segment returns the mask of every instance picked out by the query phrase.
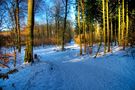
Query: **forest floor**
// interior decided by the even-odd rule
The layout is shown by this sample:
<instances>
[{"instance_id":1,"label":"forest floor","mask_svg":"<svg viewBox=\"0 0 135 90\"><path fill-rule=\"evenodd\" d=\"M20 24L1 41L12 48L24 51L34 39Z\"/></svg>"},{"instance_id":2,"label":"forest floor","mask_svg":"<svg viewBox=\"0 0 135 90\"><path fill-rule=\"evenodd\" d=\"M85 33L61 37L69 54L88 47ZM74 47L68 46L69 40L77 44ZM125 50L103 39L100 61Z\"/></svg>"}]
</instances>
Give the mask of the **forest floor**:
<instances>
[{"instance_id":1,"label":"forest floor","mask_svg":"<svg viewBox=\"0 0 135 90\"><path fill-rule=\"evenodd\" d=\"M31 65L32 64L23 64L24 52L23 50L21 54L18 54L17 61L17 67L16 67L19 71L16 73L9 75L9 79L5 80L0 79L0 87L5 90L135 90L135 60L131 57L130 53L120 50L120 48L116 46L111 50L114 52L103 55L103 48L101 48L100 54L96 57L98 58L93 58L97 50L97 46L95 44L94 46L92 55L87 55L79 56L79 46L73 43L66 46L66 50L62 52L63 51L60 51L58 47L51 46L45 47L40 47L34 48L34 53L36 53L39 57L40 61L35 61L35 63ZM9 69L6 69L0 68L1 72L5 72Z\"/></svg>"}]
</instances>

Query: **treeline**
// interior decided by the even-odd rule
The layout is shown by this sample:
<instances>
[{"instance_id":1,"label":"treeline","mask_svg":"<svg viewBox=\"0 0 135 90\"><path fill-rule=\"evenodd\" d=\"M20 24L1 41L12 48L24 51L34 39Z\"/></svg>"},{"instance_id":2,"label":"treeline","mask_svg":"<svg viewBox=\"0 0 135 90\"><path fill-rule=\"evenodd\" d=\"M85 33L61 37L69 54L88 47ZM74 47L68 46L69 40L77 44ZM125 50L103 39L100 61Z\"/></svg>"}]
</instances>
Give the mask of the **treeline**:
<instances>
[{"instance_id":1,"label":"treeline","mask_svg":"<svg viewBox=\"0 0 135 90\"><path fill-rule=\"evenodd\" d=\"M51 45L61 45L62 41L62 32L61 32L63 28L63 25L61 24L58 31L56 31L56 27L55 24L49 24L47 27L47 24L41 24L43 25L37 24L35 24L34 29L34 46L38 46ZM0 43L0 46L9 47L14 46L16 38L14 36L13 30L11 31L6 31L0 32L0 41L3 43ZM73 27L72 29L71 24L68 20L67 27L67 29L65 33L65 43L67 43L72 39L73 35ZM26 39L27 31L25 26L21 31L20 33L21 35L21 46L25 46L26 42L27 37Z\"/></svg>"},{"instance_id":2,"label":"treeline","mask_svg":"<svg viewBox=\"0 0 135 90\"><path fill-rule=\"evenodd\" d=\"M111 46L114 45L118 45L123 47L123 49L124 51L126 46L131 46L135 45L135 37L134 39L135 31L135 7L133 3L135 3L135 1L133 0L76 0L76 12L77 10L76 17L76 37L75 39L78 44L79 42L80 48L80 55L82 55L82 53L86 53L86 47L87 45L92 47L94 43L99 43L99 47L98 51L100 49L101 45L104 45L104 53L110 52L111 50ZM84 45L84 52L81 50L83 50L82 48Z\"/></svg>"}]
</instances>

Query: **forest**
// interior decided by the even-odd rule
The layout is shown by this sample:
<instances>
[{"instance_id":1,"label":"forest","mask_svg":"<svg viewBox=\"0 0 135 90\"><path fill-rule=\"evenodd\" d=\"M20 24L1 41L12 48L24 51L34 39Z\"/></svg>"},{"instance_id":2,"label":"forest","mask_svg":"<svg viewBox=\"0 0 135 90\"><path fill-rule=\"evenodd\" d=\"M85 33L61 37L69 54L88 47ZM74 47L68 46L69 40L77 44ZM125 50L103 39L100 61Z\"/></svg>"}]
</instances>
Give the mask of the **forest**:
<instances>
[{"instance_id":1,"label":"forest","mask_svg":"<svg viewBox=\"0 0 135 90\"><path fill-rule=\"evenodd\" d=\"M0 0L0 90L38 90L36 89L45 90L135 90L135 4L135 0Z\"/></svg>"}]
</instances>

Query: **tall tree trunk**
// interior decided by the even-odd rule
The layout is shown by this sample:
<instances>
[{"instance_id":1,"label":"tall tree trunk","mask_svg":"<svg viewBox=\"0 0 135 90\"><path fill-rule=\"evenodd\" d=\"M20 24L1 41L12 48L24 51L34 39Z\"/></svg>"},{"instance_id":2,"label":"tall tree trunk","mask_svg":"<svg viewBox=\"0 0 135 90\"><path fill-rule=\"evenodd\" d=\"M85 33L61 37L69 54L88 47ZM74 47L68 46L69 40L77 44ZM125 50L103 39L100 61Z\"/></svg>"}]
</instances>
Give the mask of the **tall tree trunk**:
<instances>
[{"instance_id":1,"label":"tall tree trunk","mask_svg":"<svg viewBox=\"0 0 135 90\"><path fill-rule=\"evenodd\" d=\"M121 45L121 30L120 26L121 20L120 7L120 0L118 0L118 44Z\"/></svg>"},{"instance_id":2,"label":"tall tree trunk","mask_svg":"<svg viewBox=\"0 0 135 90\"><path fill-rule=\"evenodd\" d=\"M128 27L129 23L128 10L128 0L126 0L126 46L128 46Z\"/></svg>"},{"instance_id":3,"label":"tall tree trunk","mask_svg":"<svg viewBox=\"0 0 135 90\"><path fill-rule=\"evenodd\" d=\"M28 33L27 38L28 41L27 42L25 54L25 56L28 56L24 59L27 59L24 61L29 62L33 62L33 38L34 24L34 0L28 0L28 15L27 28Z\"/></svg>"},{"instance_id":4,"label":"tall tree trunk","mask_svg":"<svg viewBox=\"0 0 135 90\"><path fill-rule=\"evenodd\" d=\"M46 11L46 16L47 28L46 27L47 31L47 39L49 39L49 31L48 20L48 11Z\"/></svg>"},{"instance_id":5,"label":"tall tree trunk","mask_svg":"<svg viewBox=\"0 0 135 90\"><path fill-rule=\"evenodd\" d=\"M111 21L111 35L110 39L111 43L111 47L113 44L113 28L112 17L110 23Z\"/></svg>"},{"instance_id":6,"label":"tall tree trunk","mask_svg":"<svg viewBox=\"0 0 135 90\"><path fill-rule=\"evenodd\" d=\"M79 0L78 1L78 21L77 19L78 23L78 27L79 33L80 44L79 42L80 46L80 55L82 55L82 40L81 36L80 23L80 4Z\"/></svg>"},{"instance_id":7,"label":"tall tree trunk","mask_svg":"<svg viewBox=\"0 0 135 90\"><path fill-rule=\"evenodd\" d=\"M102 4L103 14L103 26L104 38L104 55L106 52L106 36L105 23L105 2L106 1L102 0Z\"/></svg>"},{"instance_id":8,"label":"tall tree trunk","mask_svg":"<svg viewBox=\"0 0 135 90\"><path fill-rule=\"evenodd\" d=\"M117 34L116 25L116 21L115 24L115 47L117 43Z\"/></svg>"},{"instance_id":9,"label":"tall tree trunk","mask_svg":"<svg viewBox=\"0 0 135 90\"><path fill-rule=\"evenodd\" d=\"M89 23L87 23L88 33L88 41L89 45L88 43L89 47L91 44L91 36L90 31L90 27Z\"/></svg>"},{"instance_id":10,"label":"tall tree trunk","mask_svg":"<svg viewBox=\"0 0 135 90\"><path fill-rule=\"evenodd\" d=\"M84 0L81 0L81 4L82 12L82 17L83 25L83 29L84 41L84 53L86 53L86 35L85 24L85 20L84 7Z\"/></svg>"},{"instance_id":11,"label":"tall tree trunk","mask_svg":"<svg viewBox=\"0 0 135 90\"><path fill-rule=\"evenodd\" d=\"M68 4L68 0L64 0L66 1L65 6L65 11L64 24L64 28L62 34L62 51L64 51L65 38L66 25L67 15L67 10Z\"/></svg>"},{"instance_id":12,"label":"tall tree trunk","mask_svg":"<svg viewBox=\"0 0 135 90\"><path fill-rule=\"evenodd\" d=\"M108 0L106 0L106 11L107 23L107 34L108 46L108 52L110 52L110 33L109 26L109 22L108 9Z\"/></svg>"},{"instance_id":13,"label":"tall tree trunk","mask_svg":"<svg viewBox=\"0 0 135 90\"><path fill-rule=\"evenodd\" d=\"M19 0L16 0L16 11L15 9L16 13L15 16L16 14L15 18L16 16L16 23L17 35L17 47L19 52L21 52L21 39L20 32L20 28L19 15Z\"/></svg>"},{"instance_id":14,"label":"tall tree trunk","mask_svg":"<svg viewBox=\"0 0 135 90\"><path fill-rule=\"evenodd\" d=\"M92 27L93 29L91 22L88 26L89 28L89 32L90 36L89 34L90 38L90 44L89 44L92 48L93 44L93 34Z\"/></svg>"},{"instance_id":15,"label":"tall tree trunk","mask_svg":"<svg viewBox=\"0 0 135 90\"><path fill-rule=\"evenodd\" d=\"M60 21L58 19L58 23L57 34L57 45L59 45L59 33L60 25Z\"/></svg>"},{"instance_id":16,"label":"tall tree trunk","mask_svg":"<svg viewBox=\"0 0 135 90\"><path fill-rule=\"evenodd\" d=\"M55 34L56 42L55 44L58 45L58 25L56 17L55 18L55 28L56 32L55 30L56 36Z\"/></svg>"},{"instance_id":17,"label":"tall tree trunk","mask_svg":"<svg viewBox=\"0 0 135 90\"><path fill-rule=\"evenodd\" d=\"M125 12L124 7L124 0L122 0L122 38L123 50L125 50L125 21L124 16Z\"/></svg>"}]
</instances>

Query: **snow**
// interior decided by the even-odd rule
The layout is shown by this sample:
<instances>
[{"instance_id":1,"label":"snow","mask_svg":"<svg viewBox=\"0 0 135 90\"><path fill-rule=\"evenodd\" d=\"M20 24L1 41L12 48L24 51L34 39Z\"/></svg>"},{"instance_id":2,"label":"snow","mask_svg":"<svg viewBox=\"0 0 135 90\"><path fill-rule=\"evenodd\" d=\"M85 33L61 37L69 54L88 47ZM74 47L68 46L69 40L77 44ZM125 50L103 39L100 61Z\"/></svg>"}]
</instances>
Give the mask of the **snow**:
<instances>
[{"instance_id":1,"label":"snow","mask_svg":"<svg viewBox=\"0 0 135 90\"><path fill-rule=\"evenodd\" d=\"M93 58L97 49L98 45L94 45L93 54L91 55L87 55L79 56L79 46L75 44L72 42L66 46L66 50L62 52L61 50L60 52L60 48L54 46L46 47L38 47L34 48L34 53L36 53L40 58L40 62L36 62L33 64L23 64L24 51L22 51L22 53L18 55L18 60L19 60L16 68L20 71L9 76L9 79L5 80L0 79L0 87L1 87L5 90L135 90L135 59L134 61L130 54L129 56L125 51L122 51L120 47L116 46L112 48L113 52L112 53L108 53L105 55L103 55L103 47L101 47L100 53L96 59ZM2 71L0 71L0 72L4 71L4 69L0 68Z\"/></svg>"}]
</instances>

